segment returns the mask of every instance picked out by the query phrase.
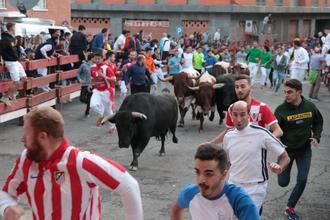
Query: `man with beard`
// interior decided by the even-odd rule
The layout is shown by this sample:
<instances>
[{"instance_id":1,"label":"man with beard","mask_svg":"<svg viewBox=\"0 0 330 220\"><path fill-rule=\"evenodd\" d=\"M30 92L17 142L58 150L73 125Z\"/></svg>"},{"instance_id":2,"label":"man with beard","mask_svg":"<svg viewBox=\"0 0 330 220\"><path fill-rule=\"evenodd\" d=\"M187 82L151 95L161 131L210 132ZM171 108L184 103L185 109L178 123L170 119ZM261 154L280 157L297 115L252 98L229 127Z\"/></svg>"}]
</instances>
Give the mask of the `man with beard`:
<instances>
[{"instance_id":1,"label":"man with beard","mask_svg":"<svg viewBox=\"0 0 330 220\"><path fill-rule=\"evenodd\" d=\"M190 184L184 187L180 190L177 202L173 205L171 215L171 220L184 220L184 209L188 208L192 219L197 220L203 219L212 220L225 219L256 220L260 219L255 205L247 193L241 188L233 184L230 184L225 181L229 167L229 163L226 152L222 149L219 149L215 146L210 144L206 144L199 147L195 155L195 159L194 163L196 184Z\"/></svg>"},{"instance_id":2,"label":"man with beard","mask_svg":"<svg viewBox=\"0 0 330 220\"><path fill-rule=\"evenodd\" d=\"M231 165L229 173L229 177L228 181L244 188L255 203L261 214L262 209L262 205L266 195L268 180L267 157L267 153L270 152L278 158L278 163L272 162L268 162L268 165L271 171L277 174L281 173L289 163L290 159L284 148L283 144L266 129L256 125L251 124L248 105L245 101L237 101L232 105L231 116L235 128L228 130L224 137L223 148L228 154L229 160Z\"/></svg>"},{"instance_id":3,"label":"man with beard","mask_svg":"<svg viewBox=\"0 0 330 220\"><path fill-rule=\"evenodd\" d=\"M70 146L68 141L64 136L64 120L60 113L51 107L42 107L30 111L24 118L24 124L22 140L26 149L21 154L18 158L0 193L0 209L4 220L18 220L24 213L24 209L17 204L18 198L21 194L26 193L29 204L32 210L33 219L100 219L101 215L99 186L119 193L125 210L125 219L133 220L143 220L143 214L142 205L139 186L136 180L120 165L109 159L103 158L95 154Z\"/></svg>"},{"instance_id":4,"label":"man with beard","mask_svg":"<svg viewBox=\"0 0 330 220\"><path fill-rule=\"evenodd\" d=\"M243 75L239 75L235 80L235 89L236 95L239 100L245 101L248 105L250 118L250 122L255 125L258 125L265 128L269 128L272 132L275 137L280 138L283 134L281 129L276 118L268 105L259 101L252 97L251 93L252 89L251 82L249 76ZM211 143L217 144L221 143L226 132L230 129L234 127L231 116L232 104L228 109L226 121L226 129L220 133L217 137L212 140Z\"/></svg>"}]
</instances>

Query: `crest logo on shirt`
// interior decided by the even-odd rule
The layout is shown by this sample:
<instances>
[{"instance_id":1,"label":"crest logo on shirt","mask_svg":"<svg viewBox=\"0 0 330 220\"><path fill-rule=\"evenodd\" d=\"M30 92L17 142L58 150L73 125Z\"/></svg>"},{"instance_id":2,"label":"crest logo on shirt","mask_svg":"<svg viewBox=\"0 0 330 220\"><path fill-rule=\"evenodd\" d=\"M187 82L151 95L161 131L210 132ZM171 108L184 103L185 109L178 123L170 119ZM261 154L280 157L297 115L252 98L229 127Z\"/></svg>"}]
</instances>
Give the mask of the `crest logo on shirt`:
<instances>
[{"instance_id":1,"label":"crest logo on shirt","mask_svg":"<svg viewBox=\"0 0 330 220\"><path fill-rule=\"evenodd\" d=\"M65 173L62 171L58 171L54 173L55 182L60 185L65 181Z\"/></svg>"}]
</instances>

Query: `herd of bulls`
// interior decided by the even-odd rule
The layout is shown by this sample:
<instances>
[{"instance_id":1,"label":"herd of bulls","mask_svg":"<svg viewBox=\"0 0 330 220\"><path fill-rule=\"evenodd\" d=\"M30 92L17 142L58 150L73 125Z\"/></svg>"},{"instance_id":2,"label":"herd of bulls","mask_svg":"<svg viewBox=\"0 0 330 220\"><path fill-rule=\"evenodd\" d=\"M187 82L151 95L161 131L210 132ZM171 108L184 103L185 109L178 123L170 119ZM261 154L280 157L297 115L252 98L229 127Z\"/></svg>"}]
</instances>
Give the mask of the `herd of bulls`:
<instances>
[{"instance_id":1,"label":"herd of bulls","mask_svg":"<svg viewBox=\"0 0 330 220\"><path fill-rule=\"evenodd\" d=\"M211 74L206 72L202 74L193 69L183 69L180 74L170 76L159 80L170 82L174 88L175 97L169 94L153 95L145 93L140 93L129 96L125 99L117 113L108 117L104 118L102 123L109 121L116 124L119 140L119 148L128 148L131 144L133 155L133 160L130 166L130 170L137 170L138 166L138 158L148 143L151 137L155 137L161 140L161 145L160 156L166 153L164 145L166 135L169 129L173 135L172 142L177 144L178 140L175 134L178 117L178 108L180 113L179 127L184 127L184 118L190 106L192 109L192 119L200 119L200 124L199 131L203 130L204 116L208 116L210 121L214 121L215 107L216 105L220 118L220 125L225 117L224 111L226 111L230 104L236 101L235 88L235 75L240 74L248 74L247 69L237 66L231 66L224 62L220 62L215 65Z\"/></svg>"}]
</instances>

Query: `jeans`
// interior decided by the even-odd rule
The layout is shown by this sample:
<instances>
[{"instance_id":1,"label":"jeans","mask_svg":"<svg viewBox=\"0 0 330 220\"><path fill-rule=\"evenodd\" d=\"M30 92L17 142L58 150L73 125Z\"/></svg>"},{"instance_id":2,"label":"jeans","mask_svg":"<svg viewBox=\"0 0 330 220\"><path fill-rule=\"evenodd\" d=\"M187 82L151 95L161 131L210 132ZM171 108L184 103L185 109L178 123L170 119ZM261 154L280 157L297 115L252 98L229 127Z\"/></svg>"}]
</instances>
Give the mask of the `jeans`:
<instances>
[{"instance_id":1,"label":"jeans","mask_svg":"<svg viewBox=\"0 0 330 220\"><path fill-rule=\"evenodd\" d=\"M278 92L279 89L285 76L285 73L283 69L283 71L277 70L275 69L273 72L273 80L272 78L274 89L275 87L275 92Z\"/></svg>"},{"instance_id":2,"label":"jeans","mask_svg":"<svg viewBox=\"0 0 330 220\"><path fill-rule=\"evenodd\" d=\"M306 185L310 167L312 154L311 148L309 145L308 147L294 152L288 152L288 154L291 160L288 166L282 173L278 175L278 183L281 187L285 187L289 184L290 180L290 175L293 162L296 161L297 168L298 172L296 182L296 184L288 200L287 206L291 208L295 207L299 199L303 193Z\"/></svg>"}]
</instances>

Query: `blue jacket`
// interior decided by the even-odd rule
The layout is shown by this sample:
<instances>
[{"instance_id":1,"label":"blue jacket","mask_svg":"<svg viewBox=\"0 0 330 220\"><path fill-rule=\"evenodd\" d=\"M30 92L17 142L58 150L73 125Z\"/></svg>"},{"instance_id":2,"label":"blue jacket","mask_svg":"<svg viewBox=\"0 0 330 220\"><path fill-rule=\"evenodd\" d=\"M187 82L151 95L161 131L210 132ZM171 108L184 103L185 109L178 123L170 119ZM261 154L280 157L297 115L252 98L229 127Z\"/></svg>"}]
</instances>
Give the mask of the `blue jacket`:
<instances>
[{"instance_id":1,"label":"blue jacket","mask_svg":"<svg viewBox=\"0 0 330 220\"><path fill-rule=\"evenodd\" d=\"M95 35L91 46L92 52L102 52L103 47L104 43L104 37L102 33L99 33Z\"/></svg>"},{"instance_id":2,"label":"blue jacket","mask_svg":"<svg viewBox=\"0 0 330 220\"><path fill-rule=\"evenodd\" d=\"M147 83L147 76L150 81L150 74L148 70L144 65L142 66L137 63L129 67L124 77L125 78L125 82L126 86L130 81L133 85L143 85Z\"/></svg>"}]
</instances>

